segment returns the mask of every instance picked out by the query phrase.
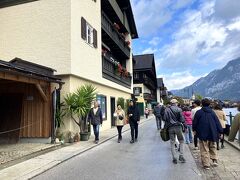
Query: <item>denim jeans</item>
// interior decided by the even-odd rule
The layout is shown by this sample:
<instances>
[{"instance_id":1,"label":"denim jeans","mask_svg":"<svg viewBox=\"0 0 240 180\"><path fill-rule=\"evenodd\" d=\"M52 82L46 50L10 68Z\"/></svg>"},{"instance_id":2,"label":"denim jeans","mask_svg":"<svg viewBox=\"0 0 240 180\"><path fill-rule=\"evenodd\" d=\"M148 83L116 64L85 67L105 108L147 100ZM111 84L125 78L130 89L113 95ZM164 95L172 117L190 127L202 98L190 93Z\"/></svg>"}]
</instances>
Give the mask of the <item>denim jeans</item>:
<instances>
[{"instance_id":1,"label":"denim jeans","mask_svg":"<svg viewBox=\"0 0 240 180\"><path fill-rule=\"evenodd\" d=\"M95 137L95 140L98 141L99 139L99 126L101 125L93 125L93 129Z\"/></svg>"},{"instance_id":2,"label":"denim jeans","mask_svg":"<svg viewBox=\"0 0 240 180\"><path fill-rule=\"evenodd\" d=\"M180 126L172 126L171 128L170 126L168 130L170 139L171 146L171 150L173 159L177 159L177 153L175 148L176 136L179 141L180 145L179 144L180 148L180 155L183 155L184 149L183 150L184 146L183 148L184 143L184 139L182 131L182 127Z\"/></svg>"},{"instance_id":3,"label":"denim jeans","mask_svg":"<svg viewBox=\"0 0 240 180\"><path fill-rule=\"evenodd\" d=\"M192 129L192 125L187 125L187 131L185 133L185 140L187 144L194 142L193 141Z\"/></svg>"}]
</instances>

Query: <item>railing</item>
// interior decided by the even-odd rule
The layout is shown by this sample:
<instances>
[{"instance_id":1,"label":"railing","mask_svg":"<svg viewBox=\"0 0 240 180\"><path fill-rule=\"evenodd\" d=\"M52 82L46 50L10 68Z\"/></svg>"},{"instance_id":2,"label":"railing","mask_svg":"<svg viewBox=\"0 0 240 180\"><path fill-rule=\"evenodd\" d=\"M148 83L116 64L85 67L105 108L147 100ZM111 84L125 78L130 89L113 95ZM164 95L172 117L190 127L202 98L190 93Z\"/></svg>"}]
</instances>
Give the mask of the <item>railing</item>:
<instances>
[{"instance_id":1,"label":"railing","mask_svg":"<svg viewBox=\"0 0 240 180\"><path fill-rule=\"evenodd\" d=\"M229 112L229 115L225 115L228 116L230 121L230 125L232 125L232 121L235 116L232 115L232 112Z\"/></svg>"},{"instance_id":2,"label":"railing","mask_svg":"<svg viewBox=\"0 0 240 180\"><path fill-rule=\"evenodd\" d=\"M104 30L119 47L124 53L127 57L130 57L130 49L127 43L120 33L116 30L112 23L104 12L102 12L102 17L101 15L102 19L101 17L102 22L101 22L103 30Z\"/></svg>"},{"instance_id":3,"label":"railing","mask_svg":"<svg viewBox=\"0 0 240 180\"><path fill-rule=\"evenodd\" d=\"M116 69L116 65L110 58L106 56L102 56L102 70L103 76L104 78L119 84L130 89L131 87L132 76L123 76L123 75L118 73Z\"/></svg>"}]
</instances>

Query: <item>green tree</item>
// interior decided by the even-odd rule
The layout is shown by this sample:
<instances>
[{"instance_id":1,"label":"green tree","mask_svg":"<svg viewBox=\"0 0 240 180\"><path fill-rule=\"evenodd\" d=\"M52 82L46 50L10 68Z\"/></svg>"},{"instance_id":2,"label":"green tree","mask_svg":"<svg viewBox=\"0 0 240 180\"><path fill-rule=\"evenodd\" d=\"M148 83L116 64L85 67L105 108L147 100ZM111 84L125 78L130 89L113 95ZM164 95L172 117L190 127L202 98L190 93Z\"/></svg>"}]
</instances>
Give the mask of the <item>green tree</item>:
<instances>
[{"instance_id":1,"label":"green tree","mask_svg":"<svg viewBox=\"0 0 240 180\"><path fill-rule=\"evenodd\" d=\"M120 104L122 108L123 110L125 106L125 102L124 98L120 97L117 99L117 104Z\"/></svg>"},{"instance_id":2,"label":"green tree","mask_svg":"<svg viewBox=\"0 0 240 180\"><path fill-rule=\"evenodd\" d=\"M203 98L203 96L199 94L196 94L195 97L195 99L200 100L204 99Z\"/></svg>"},{"instance_id":3,"label":"green tree","mask_svg":"<svg viewBox=\"0 0 240 180\"><path fill-rule=\"evenodd\" d=\"M130 100L128 99L126 99L124 109L124 110L127 115L127 111L129 106Z\"/></svg>"},{"instance_id":4,"label":"green tree","mask_svg":"<svg viewBox=\"0 0 240 180\"><path fill-rule=\"evenodd\" d=\"M96 89L93 85L89 84L85 85L83 85L79 87L76 91L77 92L67 94L64 99L66 106L66 111L67 113L71 118L79 127L81 133L85 133L88 132L87 118L89 111L90 111L92 102L96 99Z\"/></svg>"},{"instance_id":5,"label":"green tree","mask_svg":"<svg viewBox=\"0 0 240 180\"><path fill-rule=\"evenodd\" d=\"M180 105L184 105L184 102L183 98L178 96L174 96L173 98L177 100Z\"/></svg>"}]
</instances>

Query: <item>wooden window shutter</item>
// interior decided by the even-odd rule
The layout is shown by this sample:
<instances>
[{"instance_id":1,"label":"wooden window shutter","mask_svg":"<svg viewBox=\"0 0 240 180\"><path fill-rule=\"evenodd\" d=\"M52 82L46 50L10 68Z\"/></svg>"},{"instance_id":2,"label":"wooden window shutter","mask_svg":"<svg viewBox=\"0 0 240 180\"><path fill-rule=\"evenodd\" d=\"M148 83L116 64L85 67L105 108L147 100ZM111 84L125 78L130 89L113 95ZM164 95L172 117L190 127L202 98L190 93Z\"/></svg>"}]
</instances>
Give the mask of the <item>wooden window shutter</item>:
<instances>
[{"instance_id":1,"label":"wooden window shutter","mask_svg":"<svg viewBox=\"0 0 240 180\"><path fill-rule=\"evenodd\" d=\"M87 35L86 28L86 21L82 16L81 19L81 35L82 39L86 40L86 33Z\"/></svg>"},{"instance_id":2,"label":"wooden window shutter","mask_svg":"<svg viewBox=\"0 0 240 180\"><path fill-rule=\"evenodd\" d=\"M96 29L93 29L93 44L94 48L97 48L97 33Z\"/></svg>"}]
</instances>

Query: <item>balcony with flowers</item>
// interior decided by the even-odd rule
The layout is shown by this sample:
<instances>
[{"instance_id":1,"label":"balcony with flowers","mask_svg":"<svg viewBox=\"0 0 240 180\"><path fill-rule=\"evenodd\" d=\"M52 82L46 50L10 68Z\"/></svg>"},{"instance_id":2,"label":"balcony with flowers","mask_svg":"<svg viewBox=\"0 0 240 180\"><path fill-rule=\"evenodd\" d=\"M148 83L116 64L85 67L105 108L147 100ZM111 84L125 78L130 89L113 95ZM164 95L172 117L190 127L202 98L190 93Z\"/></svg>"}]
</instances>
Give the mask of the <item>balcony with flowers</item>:
<instances>
[{"instance_id":1,"label":"balcony with flowers","mask_svg":"<svg viewBox=\"0 0 240 180\"><path fill-rule=\"evenodd\" d=\"M131 74L115 57L105 49L102 49L102 73L104 78L119 84L130 89L131 88L131 84L132 78Z\"/></svg>"}]
</instances>

